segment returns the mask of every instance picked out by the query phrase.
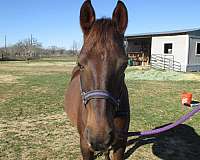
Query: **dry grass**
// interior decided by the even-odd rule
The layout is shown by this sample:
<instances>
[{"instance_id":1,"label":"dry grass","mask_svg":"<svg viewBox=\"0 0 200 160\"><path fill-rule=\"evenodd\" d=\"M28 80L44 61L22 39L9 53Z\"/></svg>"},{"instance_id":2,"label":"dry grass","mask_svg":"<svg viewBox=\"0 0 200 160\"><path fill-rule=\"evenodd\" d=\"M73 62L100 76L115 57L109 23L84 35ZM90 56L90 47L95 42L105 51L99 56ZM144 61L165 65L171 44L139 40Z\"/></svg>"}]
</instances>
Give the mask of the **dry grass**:
<instances>
[{"instance_id":1,"label":"dry grass","mask_svg":"<svg viewBox=\"0 0 200 160\"><path fill-rule=\"evenodd\" d=\"M19 76L7 75L0 75L0 83L17 83L18 82L17 79L19 79Z\"/></svg>"},{"instance_id":2,"label":"dry grass","mask_svg":"<svg viewBox=\"0 0 200 160\"><path fill-rule=\"evenodd\" d=\"M75 128L72 127L70 123L67 119L65 114L57 114L55 115L41 115L33 120L33 118L19 119L16 121L10 121L10 122L0 119L1 122L0 127L1 128L0 133L0 138L5 143L1 144L1 152L0 157L11 159L15 159L17 157L24 160L29 159L61 159L65 157L70 158L70 155L79 155L79 149L73 147L78 144L79 140L78 139L78 135ZM19 146L14 146L18 144ZM59 152L63 150L63 152Z\"/></svg>"},{"instance_id":3,"label":"dry grass","mask_svg":"<svg viewBox=\"0 0 200 160\"><path fill-rule=\"evenodd\" d=\"M18 75L38 75L51 74L67 72L65 73L71 73L72 69L75 65L77 63L73 62L49 62L43 61L41 62L28 62L30 63L24 62L12 62L4 63L0 64L0 72L7 72L18 73ZM1 82L1 78L0 76L0 80ZM3 76L5 76L4 74ZM5 79L4 80L5 82Z\"/></svg>"},{"instance_id":4,"label":"dry grass","mask_svg":"<svg viewBox=\"0 0 200 160\"><path fill-rule=\"evenodd\" d=\"M200 81L200 74L196 73L185 73L179 72L167 71L151 69L150 67L128 67L126 77L127 80L132 80L130 79L137 80L150 80L155 81L153 80L160 81Z\"/></svg>"},{"instance_id":5,"label":"dry grass","mask_svg":"<svg viewBox=\"0 0 200 160\"><path fill-rule=\"evenodd\" d=\"M54 62L56 61L48 62L44 61L38 62L33 61L29 63L23 62L3 62L0 66L0 107L1 111L0 122L0 159L7 159L11 160L20 159L24 160L31 159L35 160L36 159L78 159L80 151L78 146L79 140L77 132L67 119L62 108L63 102L62 96L64 91L65 85L62 85L63 89L56 88L57 82L66 83L67 79L66 75L70 73L75 63L70 61L66 62ZM52 102L48 102L51 98Z\"/></svg>"},{"instance_id":6,"label":"dry grass","mask_svg":"<svg viewBox=\"0 0 200 160\"><path fill-rule=\"evenodd\" d=\"M5 102L9 99L10 99L12 95L10 94L1 94L0 97L0 104Z\"/></svg>"},{"instance_id":7,"label":"dry grass","mask_svg":"<svg viewBox=\"0 0 200 160\"><path fill-rule=\"evenodd\" d=\"M72 126L63 111L63 96L66 85L70 78L71 71L75 63L70 61L57 61L45 59L45 61L31 62L29 64L25 62L12 62L0 64L0 75L1 79L0 88L0 159L5 160L45 160L64 159L71 160L80 159L79 138L76 128ZM128 68L127 73L131 76L127 79L131 108L131 121L130 130L134 131L150 129L175 120L188 111L187 109L181 111L180 102L180 95L183 90L192 92L196 100L200 100L200 84L199 80L200 74L196 73L182 74L184 73L169 73L169 76L165 72L146 69ZM188 121L185 126L178 130L150 139L140 140L131 145L127 150L128 159L145 160L157 160L161 159L166 160L195 160L200 159L200 143L200 127L199 122L200 118L197 114L197 116ZM178 81L174 78L178 78L187 76L189 77ZM135 73L139 74L140 79L137 78ZM150 75L151 80L147 79ZM157 79L160 75L161 79Z\"/></svg>"}]
</instances>

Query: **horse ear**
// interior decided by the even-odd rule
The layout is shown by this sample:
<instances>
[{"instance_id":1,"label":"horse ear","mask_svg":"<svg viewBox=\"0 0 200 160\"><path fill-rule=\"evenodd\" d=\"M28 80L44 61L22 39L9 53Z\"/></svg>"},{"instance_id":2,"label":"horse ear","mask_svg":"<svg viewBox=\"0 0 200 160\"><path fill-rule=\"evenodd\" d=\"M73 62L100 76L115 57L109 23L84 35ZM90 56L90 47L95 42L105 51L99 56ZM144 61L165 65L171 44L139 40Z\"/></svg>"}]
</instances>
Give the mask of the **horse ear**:
<instances>
[{"instance_id":1,"label":"horse ear","mask_svg":"<svg viewBox=\"0 0 200 160\"><path fill-rule=\"evenodd\" d=\"M112 18L112 20L116 23L118 32L121 34L124 34L128 24L128 14L127 9L125 5L122 1L119 0L115 9L114 10Z\"/></svg>"},{"instance_id":2,"label":"horse ear","mask_svg":"<svg viewBox=\"0 0 200 160\"><path fill-rule=\"evenodd\" d=\"M90 0L85 0L85 1L82 6L80 12L80 24L83 32L86 36L88 34L92 26L95 21L95 13L94 8L93 8Z\"/></svg>"}]
</instances>

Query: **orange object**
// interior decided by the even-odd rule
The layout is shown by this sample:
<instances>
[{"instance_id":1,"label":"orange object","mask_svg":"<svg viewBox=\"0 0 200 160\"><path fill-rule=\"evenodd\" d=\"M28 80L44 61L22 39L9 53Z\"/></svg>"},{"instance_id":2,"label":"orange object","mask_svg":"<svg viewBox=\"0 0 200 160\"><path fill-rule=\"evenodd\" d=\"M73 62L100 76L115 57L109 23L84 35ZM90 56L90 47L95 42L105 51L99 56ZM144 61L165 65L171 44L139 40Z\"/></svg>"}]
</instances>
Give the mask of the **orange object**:
<instances>
[{"instance_id":1,"label":"orange object","mask_svg":"<svg viewBox=\"0 0 200 160\"><path fill-rule=\"evenodd\" d=\"M182 105L191 105L192 99L192 93L187 92L183 92L185 93L182 93L181 97L181 101Z\"/></svg>"}]
</instances>

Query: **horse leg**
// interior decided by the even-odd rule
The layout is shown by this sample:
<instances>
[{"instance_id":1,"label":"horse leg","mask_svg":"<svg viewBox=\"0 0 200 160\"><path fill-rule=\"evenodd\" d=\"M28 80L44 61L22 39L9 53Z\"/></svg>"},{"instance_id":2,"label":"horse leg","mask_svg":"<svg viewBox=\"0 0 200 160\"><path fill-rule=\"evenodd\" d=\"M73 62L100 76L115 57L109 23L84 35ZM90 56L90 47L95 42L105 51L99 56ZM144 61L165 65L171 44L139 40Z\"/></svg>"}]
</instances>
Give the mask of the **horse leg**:
<instances>
[{"instance_id":1,"label":"horse leg","mask_svg":"<svg viewBox=\"0 0 200 160\"><path fill-rule=\"evenodd\" d=\"M91 152L87 143L83 137L81 138L80 139L80 145L82 154L83 160L94 160L94 152Z\"/></svg>"},{"instance_id":2,"label":"horse leg","mask_svg":"<svg viewBox=\"0 0 200 160\"><path fill-rule=\"evenodd\" d=\"M126 143L117 143L121 146L119 146L115 148L114 149L113 153L112 160L124 160L124 155L126 147Z\"/></svg>"}]
</instances>

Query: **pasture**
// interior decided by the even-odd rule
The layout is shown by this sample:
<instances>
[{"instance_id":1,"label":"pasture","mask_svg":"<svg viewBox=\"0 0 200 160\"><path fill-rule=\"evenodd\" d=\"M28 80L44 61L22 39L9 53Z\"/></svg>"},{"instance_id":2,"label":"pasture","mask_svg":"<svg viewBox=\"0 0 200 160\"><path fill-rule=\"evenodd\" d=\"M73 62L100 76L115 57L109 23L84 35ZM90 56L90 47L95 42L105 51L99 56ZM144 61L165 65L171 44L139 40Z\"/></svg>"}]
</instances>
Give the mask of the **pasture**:
<instances>
[{"instance_id":1,"label":"pasture","mask_svg":"<svg viewBox=\"0 0 200 160\"><path fill-rule=\"evenodd\" d=\"M79 142L79 138L76 129L69 122L63 110L63 105L64 91L70 79L71 70L75 64L76 58L72 57L66 58L48 58L36 61L24 62L1 62L0 65L0 159L5 160L27 160L64 159L71 160L80 159ZM142 69L133 67L126 70L126 78L129 94L131 109L131 120L130 131L146 130L157 127L176 120L192 109L186 108L181 108L180 101L180 96L183 91L188 91L192 92L195 100L200 100L200 73L180 73L159 71L146 68ZM185 124L173 130L152 138L144 139L139 139L127 148L127 159L146 160L157 160L161 159L166 160L195 160L200 159L200 115L196 115Z\"/></svg>"}]
</instances>

